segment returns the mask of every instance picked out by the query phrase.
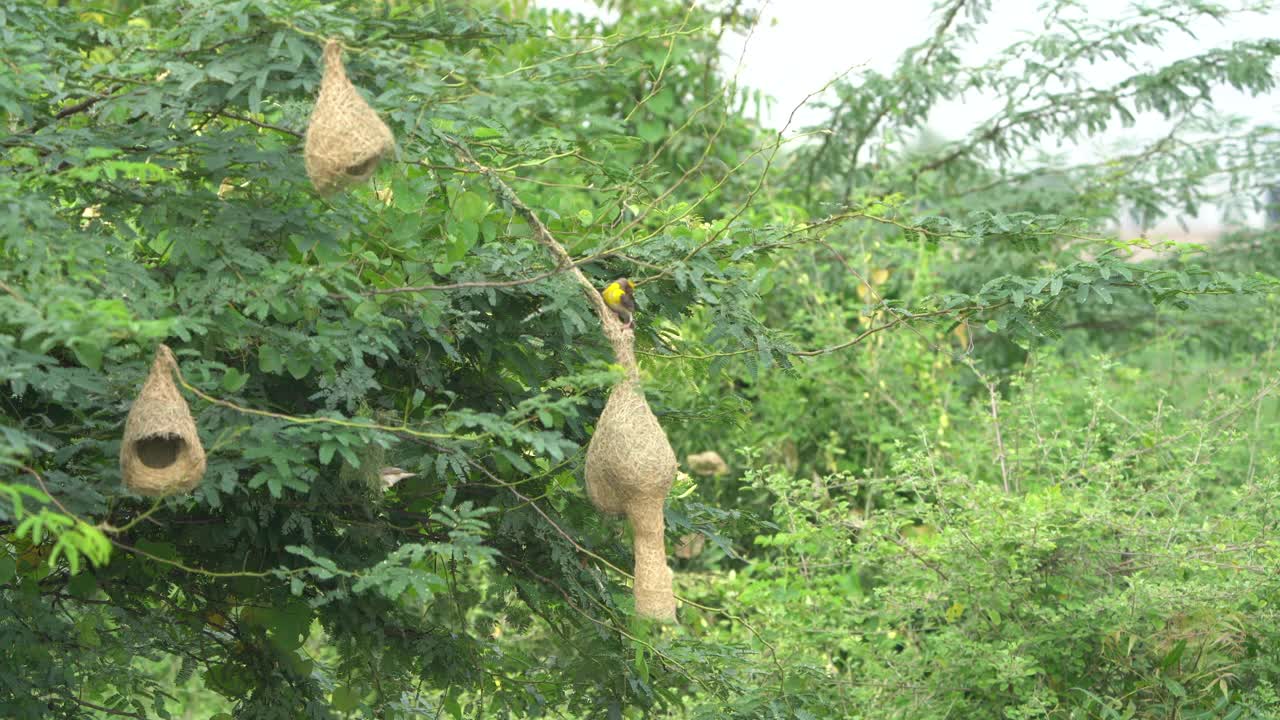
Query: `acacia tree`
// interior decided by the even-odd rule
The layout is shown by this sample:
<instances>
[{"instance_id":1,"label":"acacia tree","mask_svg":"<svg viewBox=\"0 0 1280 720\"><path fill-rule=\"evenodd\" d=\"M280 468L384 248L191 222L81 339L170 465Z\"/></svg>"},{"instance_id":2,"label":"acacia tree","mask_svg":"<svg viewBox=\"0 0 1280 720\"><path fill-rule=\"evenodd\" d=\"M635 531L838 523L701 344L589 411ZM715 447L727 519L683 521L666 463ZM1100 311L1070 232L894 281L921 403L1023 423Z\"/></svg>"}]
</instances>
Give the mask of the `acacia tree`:
<instances>
[{"instance_id":1,"label":"acacia tree","mask_svg":"<svg viewBox=\"0 0 1280 720\"><path fill-rule=\"evenodd\" d=\"M704 275L722 280L738 274L719 249L676 263L709 236L677 203L706 196L730 173L705 170L707 156L729 157L754 135L717 86L707 13L655 4L651 14L609 31L559 15L447 4L436 7L336 8L270 2L18 5L6 7L5 146L4 335L8 550L4 574L5 640L23 649L5 671L4 708L9 716L170 713L174 699L141 658L180 658L179 682L197 673L248 717L323 717L338 712L413 714L442 706L530 714L548 707L650 704L697 678L726 683L688 638L651 639L628 619L624 541L584 503L576 476L584 440L614 374L590 308L510 204L526 202L598 283L645 268L671 268L665 291L641 293L649 318L691 303ZM153 506L123 494L115 465L123 410L159 340L174 345L210 456L207 478L196 494ZM319 44L328 35L347 38L349 71L396 130L398 155L372 185L325 201L313 194L302 171L300 141L317 85ZM418 473L386 494L370 491L384 463ZM298 648L318 620L335 653L310 659ZM501 632L523 635L533 623L547 642L537 650L496 641ZM649 653L665 659L651 676L644 666Z\"/></svg>"},{"instance_id":2,"label":"acacia tree","mask_svg":"<svg viewBox=\"0 0 1280 720\"><path fill-rule=\"evenodd\" d=\"M744 95L724 85L716 34L752 22L736 4L633 3L610 25L507 3L331 5L260 0L234 2L8 4L0 12L6 47L0 105L4 117L0 284L0 382L4 382L4 554L0 558L0 638L16 651L0 671L0 708L13 717L170 716L186 702L173 691L196 675L242 717L581 714L689 705L708 715L823 712L822 674L790 674L739 607L686 603L682 626L660 629L631 617L625 538L587 504L580 485L581 453L616 371L581 292L532 235L529 216L540 219L598 285L623 275L640 280L639 340L656 364L650 395L679 450L723 420L723 412L680 402L688 378L741 383L799 358L838 355L872 332L963 318L1032 330L1056 309L1137 289L1156 299L1269 292L1273 280L1132 266L1109 256L1022 276L993 269L913 297L875 298L859 311L882 318L869 332L844 322L814 327L759 299L850 224L868 223L943 247L977 238L1030 245L1077 233L1079 221L988 206L961 220L907 217L891 195L877 205L843 187L902 191L936 203L924 180L957 170L994 140L980 137L934 159L886 162L894 186L860 176L862 150L896 106L871 82L844 106L870 115L852 124L840 118L825 142L788 156L781 135L760 130L739 111ZM194 494L153 504L122 492L117 464L121 425L157 342L173 346L210 460L206 479ZM397 154L369 185L323 200L307 185L299 149L318 81L320 44L331 35L345 39L349 73L397 134ZM930 44L906 57L924 76L899 84L906 108L940 96L958 67L948 49L957 3ZM728 530L736 516L681 492L668 513L672 532ZM385 464L417 473L384 494L374 472ZM706 645L699 636L722 623L741 634ZM813 169L803 188L788 184L791 162ZM1250 46L1229 57L1245 62L1276 49ZM1006 173L977 161L966 166L995 180Z\"/></svg>"}]
</instances>

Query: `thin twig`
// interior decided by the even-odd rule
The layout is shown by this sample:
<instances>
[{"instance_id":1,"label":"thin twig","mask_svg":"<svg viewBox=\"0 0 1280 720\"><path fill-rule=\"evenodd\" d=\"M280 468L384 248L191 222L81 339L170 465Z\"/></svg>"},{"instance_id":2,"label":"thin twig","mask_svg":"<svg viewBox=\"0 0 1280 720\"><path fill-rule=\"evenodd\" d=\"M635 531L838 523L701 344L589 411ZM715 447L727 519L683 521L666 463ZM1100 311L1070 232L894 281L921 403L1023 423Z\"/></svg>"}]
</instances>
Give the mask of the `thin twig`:
<instances>
[{"instance_id":1,"label":"thin twig","mask_svg":"<svg viewBox=\"0 0 1280 720\"><path fill-rule=\"evenodd\" d=\"M988 306L971 306L920 313L904 313L895 320L867 329L849 340L832 346L810 350L794 350L782 351L789 356L810 357L822 355L846 349L859 343L874 334L912 320L958 314L962 322L978 311L998 309L1007 302ZM674 359L707 360L724 357L729 357L758 352L758 348L744 348L731 351L701 354L659 353L648 351L636 351L640 354L660 359Z\"/></svg>"},{"instance_id":2,"label":"thin twig","mask_svg":"<svg viewBox=\"0 0 1280 720\"><path fill-rule=\"evenodd\" d=\"M21 469L35 478L41 489L51 502L66 515L84 524L84 520L64 506L58 499L49 489L41 475L37 471L30 467L23 465Z\"/></svg>"},{"instance_id":3,"label":"thin twig","mask_svg":"<svg viewBox=\"0 0 1280 720\"><path fill-rule=\"evenodd\" d=\"M462 459L469 465L479 471L493 481L505 488L527 505L535 510L557 533L574 547L579 552L596 560L629 580L634 580L634 576L613 564L605 558L581 545L532 499L521 492L515 485L504 480L492 472L481 463L463 454ZM439 452L450 453L450 449L431 443L427 443Z\"/></svg>"},{"instance_id":4,"label":"thin twig","mask_svg":"<svg viewBox=\"0 0 1280 720\"><path fill-rule=\"evenodd\" d=\"M591 615L574 603L570 595L555 582L543 576L521 563L529 573L542 582L556 589L572 609L595 624L612 631L644 647L675 667L687 678L702 686L706 690L715 694L713 689L701 678L692 674L682 663L663 652L654 646L619 627L605 622Z\"/></svg>"},{"instance_id":5,"label":"thin twig","mask_svg":"<svg viewBox=\"0 0 1280 720\"><path fill-rule=\"evenodd\" d=\"M478 172L486 177L502 199L514 209L530 226L533 232L534 239L548 249L557 262L557 268L563 267L578 281L603 324L611 322L619 322L608 309L602 297L593 284L577 266L570 255L536 214L525 204L508 184L491 169L478 162L464 145L454 138L441 134L444 141L454 149L455 153L464 163L473 167Z\"/></svg>"},{"instance_id":6,"label":"thin twig","mask_svg":"<svg viewBox=\"0 0 1280 720\"><path fill-rule=\"evenodd\" d=\"M222 578L242 577L263 578L284 575L292 575L304 573L309 568L300 568L291 570L251 571L235 571L223 572L206 570L189 566L183 563L156 555L119 541L113 538L107 537L112 545L128 552L141 556L150 560L176 568L185 572L209 577Z\"/></svg>"},{"instance_id":7,"label":"thin twig","mask_svg":"<svg viewBox=\"0 0 1280 720\"><path fill-rule=\"evenodd\" d=\"M392 426L325 417L302 417L242 406L207 394L186 381L180 368L174 362L173 369L180 385L205 401L244 414L260 416L283 420L290 423L306 425L315 424L326 424L348 428L366 430L376 430L427 439L475 441L482 439L485 435L455 435L443 433L429 433L402 425Z\"/></svg>"},{"instance_id":8,"label":"thin twig","mask_svg":"<svg viewBox=\"0 0 1280 720\"><path fill-rule=\"evenodd\" d=\"M515 485L500 478L481 463L464 455L463 460L499 485L505 488L540 515L558 534L579 552L596 560L609 569L629 580L634 581L634 576L596 553L584 547L578 542L531 498L522 493ZM717 613L741 624L768 649L781 679L785 679L785 669L781 663L776 648L757 630L743 618L725 608L705 605L680 595L674 596L683 603L708 612ZM428 445L439 452L449 453L449 449L429 442Z\"/></svg>"},{"instance_id":9,"label":"thin twig","mask_svg":"<svg viewBox=\"0 0 1280 720\"><path fill-rule=\"evenodd\" d=\"M61 696L81 706L114 716L134 718L141 720L148 720L147 716L135 712L116 710L79 698L67 694Z\"/></svg>"},{"instance_id":10,"label":"thin twig","mask_svg":"<svg viewBox=\"0 0 1280 720\"><path fill-rule=\"evenodd\" d=\"M860 342L870 335L882 331L911 320L994 309L1000 307L1003 303L990 306L969 306L958 308L940 310L924 313L905 313L894 320L868 329L848 341L828 347L814 350L798 351L792 351L787 354L797 356L808 357L826 354L844 349Z\"/></svg>"},{"instance_id":11,"label":"thin twig","mask_svg":"<svg viewBox=\"0 0 1280 720\"><path fill-rule=\"evenodd\" d=\"M364 291L358 294L368 296L465 289L492 288L509 288L534 283L562 273L593 258L589 258L569 265L563 266L529 277L515 280L499 281L466 281L455 283L432 285L403 286L397 287ZM345 294L331 292L330 297L335 298L345 298Z\"/></svg>"},{"instance_id":12,"label":"thin twig","mask_svg":"<svg viewBox=\"0 0 1280 720\"><path fill-rule=\"evenodd\" d=\"M19 301L25 304L31 304L24 296L7 284L3 282L0 282L0 289L12 296Z\"/></svg>"},{"instance_id":13,"label":"thin twig","mask_svg":"<svg viewBox=\"0 0 1280 720\"><path fill-rule=\"evenodd\" d=\"M1270 395L1280 384L1279 376L1248 400L1225 411L1210 419L1205 423L1174 436L1164 438L1154 444L1125 451L1077 471L1080 475L1085 476L1106 465L1155 451L1179 442L1195 432L1199 431L1206 427L1221 431L1226 429L1226 422L1241 414Z\"/></svg>"},{"instance_id":14,"label":"thin twig","mask_svg":"<svg viewBox=\"0 0 1280 720\"><path fill-rule=\"evenodd\" d=\"M887 534L883 536L905 551L927 568L936 574L945 582L950 582L949 576L938 566L926 559L907 543L891 534Z\"/></svg>"},{"instance_id":15,"label":"thin twig","mask_svg":"<svg viewBox=\"0 0 1280 720\"><path fill-rule=\"evenodd\" d=\"M295 138L302 138L304 133L288 128L281 126L275 125L246 116L241 115L224 110L219 110L214 114L230 119L250 124L260 128L274 131L289 135Z\"/></svg>"},{"instance_id":16,"label":"thin twig","mask_svg":"<svg viewBox=\"0 0 1280 720\"><path fill-rule=\"evenodd\" d=\"M979 370L971 358L966 356L963 360L964 364L973 372L988 391L990 411L995 437L997 452L996 458L1000 466L1003 490L1007 494L1011 492L1010 480L1007 464L1007 455L1002 436L1002 430L998 408L998 393L995 383Z\"/></svg>"},{"instance_id":17,"label":"thin twig","mask_svg":"<svg viewBox=\"0 0 1280 720\"><path fill-rule=\"evenodd\" d=\"M152 507L124 525L120 527L116 527L104 521L98 524L98 528L103 531L118 534L124 533L131 529L139 523L147 519L161 508L165 497L157 497L153 503Z\"/></svg>"}]
</instances>

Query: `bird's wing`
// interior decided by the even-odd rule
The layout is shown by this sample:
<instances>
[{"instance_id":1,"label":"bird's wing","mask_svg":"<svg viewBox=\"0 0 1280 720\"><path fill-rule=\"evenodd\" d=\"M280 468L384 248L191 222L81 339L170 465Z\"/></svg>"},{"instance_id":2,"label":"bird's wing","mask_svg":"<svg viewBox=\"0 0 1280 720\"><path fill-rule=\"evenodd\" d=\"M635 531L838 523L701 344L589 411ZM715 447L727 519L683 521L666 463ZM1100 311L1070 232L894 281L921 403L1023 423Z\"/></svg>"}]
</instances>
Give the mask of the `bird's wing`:
<instances>
[{"instance_id":1,"label":"bird's wing","mask_svg":"<svg viewBox=\"0 0 1280 720\"><path fill-rule=\"evenodd\" d=\"M636 307L634 295L630 292L625 292L619 301L623 308L630 312L634 312Z\"/></svg>"}]
</instances>

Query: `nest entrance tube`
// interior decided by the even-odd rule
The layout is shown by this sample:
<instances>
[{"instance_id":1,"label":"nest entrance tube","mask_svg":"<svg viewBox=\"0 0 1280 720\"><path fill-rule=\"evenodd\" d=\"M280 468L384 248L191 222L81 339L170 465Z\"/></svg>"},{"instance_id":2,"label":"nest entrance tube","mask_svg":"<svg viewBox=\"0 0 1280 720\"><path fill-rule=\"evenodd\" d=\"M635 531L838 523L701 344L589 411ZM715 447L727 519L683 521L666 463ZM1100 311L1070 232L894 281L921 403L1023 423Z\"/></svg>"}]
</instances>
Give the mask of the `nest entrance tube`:
<instances>
[{"instance_id":1,"label":"nest entrance tube","mask_svg":"<svg viewBox=\"0 0 1280 720\"><path fill-rule=\"evenodd\" d=\"M306 132L304 154L307 173L317 191L326 195L367 180L372 176L382 158L394 149L394 134L362 97L346 75L342 60L342 47L338 39L329 39L324 48L324 71L317 100Z\"/></svg>"},{"instance_id":2,"label":"nest entrance tube","mask_svg":"<svg viewBox=\"0 0 1280 720\"><path fill-rule=\"evenodd\" d=\"M158 348L149 374L127 417L120 454L120 466L125 485L131 490L140 494L154 497L189 491L199 484L205 471L206 459L190 410L173 382L173 373L177 371L176 360L168 347L162 344Z\"/></svg>"},{"instance_id":3,"label":"nest entrance tube","mask_svg":"<svg viewBox=\"0 0 1280 720\"><path fill-rule=\"evenodd\" d=\"M677 460L666 435L639 387L638 369L634 357L634 334L610 317L605 323L605 332L628 376L611 391L587 450L585 468L587 494L597 509L610 514L626 514L633 529L635 566L634 594L637 615L667 622L675 619L676 603L672 587L672 574L666 562L663 507L677 470Z\"/></svg>"}]
</instances>

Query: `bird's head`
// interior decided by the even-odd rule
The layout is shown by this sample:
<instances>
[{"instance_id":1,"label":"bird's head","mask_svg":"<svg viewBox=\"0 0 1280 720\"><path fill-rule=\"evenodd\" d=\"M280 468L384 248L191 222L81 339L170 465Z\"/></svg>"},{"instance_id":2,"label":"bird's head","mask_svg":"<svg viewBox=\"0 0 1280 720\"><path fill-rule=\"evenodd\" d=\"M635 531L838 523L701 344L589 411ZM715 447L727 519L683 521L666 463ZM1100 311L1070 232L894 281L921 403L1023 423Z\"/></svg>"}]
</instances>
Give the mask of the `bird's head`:
<instances>
[{"instance_id":1,"label":"bird's head","mask_svg":"<svg viewBox=\"0 0 1280 720\"><path fill-rule=\"evenodd\" d=\"M634 285L629 279L625 278L619 278L616 282L624 292L630 293L634 292Z\"/></svg>"}]
</instances>

